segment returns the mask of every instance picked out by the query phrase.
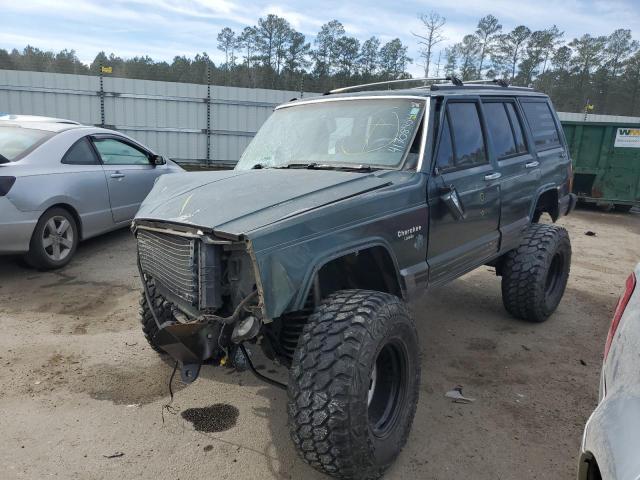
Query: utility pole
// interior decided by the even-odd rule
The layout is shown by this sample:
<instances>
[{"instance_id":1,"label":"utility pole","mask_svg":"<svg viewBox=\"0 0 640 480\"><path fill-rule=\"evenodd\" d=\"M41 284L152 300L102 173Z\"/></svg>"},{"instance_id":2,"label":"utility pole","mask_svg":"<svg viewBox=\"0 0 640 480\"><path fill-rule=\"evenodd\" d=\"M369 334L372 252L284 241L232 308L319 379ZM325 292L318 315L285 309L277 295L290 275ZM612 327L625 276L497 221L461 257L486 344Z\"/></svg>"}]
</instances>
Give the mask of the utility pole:
<instances>
[{"instance_id":1,"label":"utility pole","mask_svg":"<svg viewBox=\"0 0 640 480\"><path fill-rule=\"evenodd\" d=\"M206 109L206 166L209 167L211 162L211 79L210 68L207 64L207 86Z\"/></svg>"},{"instance_id":2,"label":"utility pole","mask_svg":"<svg viewBox=\"0 0 640 480\"><path fill-rule=\"evenodd\" d=\"M99 88L100 88L98 93L100 98L100 110L101 122L100 126L104 129L105 123L105 115L104 96L103 73L103 66L100 62L99 75Z\"/></svg>"}]
</instances>

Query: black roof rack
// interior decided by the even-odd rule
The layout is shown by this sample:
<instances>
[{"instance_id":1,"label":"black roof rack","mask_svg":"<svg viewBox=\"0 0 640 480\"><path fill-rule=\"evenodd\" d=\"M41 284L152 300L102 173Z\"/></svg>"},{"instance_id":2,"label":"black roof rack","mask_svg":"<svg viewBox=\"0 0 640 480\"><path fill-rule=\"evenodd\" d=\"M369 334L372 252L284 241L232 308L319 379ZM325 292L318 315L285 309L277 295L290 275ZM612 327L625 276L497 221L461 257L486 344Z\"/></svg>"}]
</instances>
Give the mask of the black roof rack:
<instances>
[{"instance_id":1,"label":"black roof rack","mask_svg":"<svg viewBox=\"0 0 640 480\"><path fill-rule=\"evenodd\" d=\"M341 93L352 91L360 91L371 87L388 86L391 90L391 86L406 83L413 83L420 82L424 84L417 86L411 88L418 89L430 88L436 90L445 87L470 87L476 84L484 85L489 84L505 88L510 87L507 81L503 79L492 79L472 80L464 81L453 75L445 77L431 77L400 79L369 83L343 87L331 90L323 94L326 95ZM520 90L533 90L528 87L511 87ZM447 81L451 84L442 84Z\"/></svg>"},{"instance_id":2,"label":"black roof rack","mask_svg":"<svg viewBox=\"0 0 640 480\"><path fill-rule=\"evenodd\" d=\"M370 87L387 85L388 86L403 83L411 83L420 82L424 83L423 87L428 86L427 83L430 82L446 81L450 80L450 77L425 77L421 78L416 78L400 79L362 84L338 88L329 91L323 94L326 95L346 92L349 91L353 91L362 90Z\"/></svg>"},{"instance_id":3,"label":"black roof rack","mask_svg":"<svg viewBox=\"0 0 640 480\"><path fill-rule=\"evenodd\" d=\"M466 81L465 84L486 84L490 83L495 84L502 87L508 87L510 86L508 82L506 80L502 79L483 79L481 80L476 80Z\"/></svg>"}]
</instances>

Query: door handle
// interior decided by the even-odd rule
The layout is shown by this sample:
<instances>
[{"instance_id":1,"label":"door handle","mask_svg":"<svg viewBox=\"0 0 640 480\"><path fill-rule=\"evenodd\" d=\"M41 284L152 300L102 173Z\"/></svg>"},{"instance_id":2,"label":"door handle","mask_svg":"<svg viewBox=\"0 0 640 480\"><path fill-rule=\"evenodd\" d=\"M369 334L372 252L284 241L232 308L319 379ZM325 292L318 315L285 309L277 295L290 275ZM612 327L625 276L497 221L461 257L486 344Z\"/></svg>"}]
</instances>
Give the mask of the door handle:
<instances>
[{"instance_id":1,"label":"door handle","mask_svg":"<svg viewBox=\"0 0 640 480\"><path fill-rule=\"evenodd\" d=\"M112 178L116 178L114 179L120 178L124 178L125 176L125 174L118 172L114 173L113 173L109 176Z\"/></svg>"},{"instance_id":2,"label":"door handle","mask_svg":"<svg viewBox=\"0 0 640 480\"><path fill-rule=\"evenodd\" d=\"M528 162L525 164L525 168L534 168L539 166L539 161L530 161L532 162Z\"/></svg>"},{"instance_id":3,"label":"door handle","mask_svg":"<svg viewBox=\"0 0 640 480\"><path fill-rule=\"evenodd\" d=\"M488 174L484 176L484 179L487 181L496 180L500 178L501 178L502 174L499 172L493 172L495 173Z\"/></svg>"}]
</instances>

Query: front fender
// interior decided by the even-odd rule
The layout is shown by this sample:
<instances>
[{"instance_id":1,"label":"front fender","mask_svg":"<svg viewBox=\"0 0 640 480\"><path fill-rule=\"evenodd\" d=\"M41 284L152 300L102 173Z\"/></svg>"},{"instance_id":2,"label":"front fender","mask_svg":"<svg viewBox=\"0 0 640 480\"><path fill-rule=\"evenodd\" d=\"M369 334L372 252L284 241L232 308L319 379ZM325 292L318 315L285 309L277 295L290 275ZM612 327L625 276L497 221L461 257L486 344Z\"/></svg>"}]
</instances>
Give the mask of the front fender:
<instances>
[{"instance_id":1,"label":"front fender","mask_svg":"<svg viewBox=\"0 0 640 480\"><path fill-rule=\"evenodd\" d=\"M274 319L285 313L301 309L304 305L315 274L326 263L340 256L370 247L383 247L393 262L394 273L403 291L404 287L400 273L416 265L425 263L428 233L428 208L426 202L426 175L409 172L388 172L383 175L389 182L389 187L363 193L286 218L247 233L256 267L257 280L263 299L263 311L266 320Z\"/></svg>"},{"instance_id":2,"label":"front fender","mask_svg":"<svg viewBox=\"0 0 640 480\"><path fill-rule=\"evenodd\" d=\"M315 274L330 261L341 256L373 247L383 247L393 262L394 273L403 295L406 295L406 288L402 271L411 271L411 267L424 264L426 256L427 218L426 203L398 212L390 212L381 217L370 219L332 231L322 231L310 236L290 234L294 241L265 248L266 244L273 244L267 239L256 239L251 241L264 303L264 312L267 319L273 319L285 313L302 309L309 293ZM313 221L304 223L304 228L312 228Z\"/></svg>"},{"instance_id":3,"label":"front fender","mask_svg":"<svg viewBox=\"0 0 640 480\"><path fill-rule=\"evenodd\" d=\"M393 262L394 268L394 273L396 280L400 286L404 298L405 294L405 289L401 281L400 271L397 258L390 244L383 237L372 237L355 241L349 244L338 245L334 245L322 254L317 256L307 270L297 295L292 305L291 310L298 310L303 308L312 286L316 274L327 264L333 260L338 258L374 247L383 247Z\"/></svg>"}]
</instances>

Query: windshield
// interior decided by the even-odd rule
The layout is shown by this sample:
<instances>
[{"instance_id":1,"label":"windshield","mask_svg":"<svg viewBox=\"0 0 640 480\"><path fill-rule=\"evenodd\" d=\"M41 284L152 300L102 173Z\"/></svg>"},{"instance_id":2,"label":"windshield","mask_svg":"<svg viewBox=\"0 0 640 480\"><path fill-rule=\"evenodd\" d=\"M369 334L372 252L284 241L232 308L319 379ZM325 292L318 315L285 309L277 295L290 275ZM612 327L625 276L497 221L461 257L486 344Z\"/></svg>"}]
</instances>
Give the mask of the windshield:
<instances>
[{"instance_id":1,"label":"windshield","mask_svg":"<svg viewBox=\"0 0 640 480\"><path fill-rule=\"evenodd\" d=\"M40 142L52 136L52 132L34 129L25 128L13 126L0 126L0 163L4 162L17 160Z\"/></svg>"},{"instance_id":2,"label":"windshield","mask_svg":"<svg viewBox=\"0 0 640 480\"><path fill-rule=\"evenodd\" d=\"M368 166L382 168L396 168L401 165L407 151L412 145L423 114L425 102L409 99L380 97L380 99L370 99L339 101L326 101L277 109L264 124L243 154L236 167L242 169L280 167L292 164L306 164L348 166Z\"/></svg>"}]
</instances>

